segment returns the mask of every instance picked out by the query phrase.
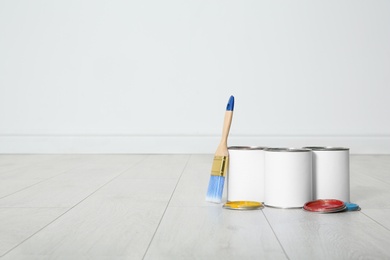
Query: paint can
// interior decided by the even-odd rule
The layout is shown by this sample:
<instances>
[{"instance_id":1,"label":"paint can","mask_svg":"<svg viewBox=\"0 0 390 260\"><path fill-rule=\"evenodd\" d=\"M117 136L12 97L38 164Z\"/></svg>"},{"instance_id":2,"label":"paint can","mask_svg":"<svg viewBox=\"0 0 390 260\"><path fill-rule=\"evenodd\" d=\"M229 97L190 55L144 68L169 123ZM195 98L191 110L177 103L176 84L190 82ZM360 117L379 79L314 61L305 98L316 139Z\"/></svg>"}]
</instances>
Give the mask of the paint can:
<instances>
[{"instance_id":1,"label":"paint can","mask_svg":"<svg viewBox=\"0 0 390 260\"><path fill-rule=\"evenodd\" d=\"M312 200L312 152L310 149L284 148L269 148L264 150L265 160L265 205L267 206L281 208L302 208L305 203Z\"/></svg>"},{"instance_id":2,"label":"paint can","mask_svg":"<svg viewBox=\"0 0 390 260\"><path fill-rule=\"evenodd\" d=\"M229 152L229 165L227 179L227 201L251 201L264 202L264 151L265 147L237 146L232 146L228 148Z\"/></svg>"},{"instance_id":3,"label":"paint can","mask_svg":"<svg viewBox=\"0 0 390 260\"><path fill-rule=\"evenodd\" d=\"M304 147L307 149L311 149L313 153L313 200L324 199L335 199L350 203L350 184L349 161L349 148L339 147Z\"/></svg>"}]
</instances>

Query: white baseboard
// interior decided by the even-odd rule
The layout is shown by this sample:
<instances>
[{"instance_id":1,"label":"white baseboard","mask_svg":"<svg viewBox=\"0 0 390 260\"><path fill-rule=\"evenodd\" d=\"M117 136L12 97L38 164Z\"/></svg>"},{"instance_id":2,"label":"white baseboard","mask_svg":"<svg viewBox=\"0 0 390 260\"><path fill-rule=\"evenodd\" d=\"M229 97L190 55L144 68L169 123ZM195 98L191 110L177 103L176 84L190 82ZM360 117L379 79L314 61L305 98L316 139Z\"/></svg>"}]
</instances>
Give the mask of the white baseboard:
<instances>
[{"instance_id":1,"label":"white baseboard","mask_svg":"<svg viewBox=\"0 0 390 260\"><path fill-rule=\"evenodd\" d=\"M166 136L100 135L0 135L0 154L46 154L93 153L97 154L108 153L137 153L142 154L146 153L163 154L197 154L202 153L213 154L219 142L219 136ZM386 135L379 136L231 136L229 139L229 145L263 146L272 147L292 147L315 146L340 146L350 148L350 154L390 154L390 136Z\"/></svg>"}]
</instances>

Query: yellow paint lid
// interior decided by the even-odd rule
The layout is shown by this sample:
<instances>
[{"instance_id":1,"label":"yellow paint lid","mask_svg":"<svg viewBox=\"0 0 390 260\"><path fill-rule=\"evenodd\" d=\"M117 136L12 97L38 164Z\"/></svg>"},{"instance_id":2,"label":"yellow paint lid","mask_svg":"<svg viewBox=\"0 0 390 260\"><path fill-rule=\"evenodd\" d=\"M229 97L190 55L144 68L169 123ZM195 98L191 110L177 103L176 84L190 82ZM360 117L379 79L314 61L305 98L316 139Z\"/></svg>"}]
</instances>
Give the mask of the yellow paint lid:
<instances>
[{"instance_id":1,"label":"yellow paint lid","mask_svg":"<svg viewBox=\"0 0 390 260\"><path fill-rule=\"evenodd\" d=\"M227 201L223 206L223 208L227 209L240 210L250 210L261 209L264 207L262 203L261 202L249 201Z\"/></svg>"}]
</instances>

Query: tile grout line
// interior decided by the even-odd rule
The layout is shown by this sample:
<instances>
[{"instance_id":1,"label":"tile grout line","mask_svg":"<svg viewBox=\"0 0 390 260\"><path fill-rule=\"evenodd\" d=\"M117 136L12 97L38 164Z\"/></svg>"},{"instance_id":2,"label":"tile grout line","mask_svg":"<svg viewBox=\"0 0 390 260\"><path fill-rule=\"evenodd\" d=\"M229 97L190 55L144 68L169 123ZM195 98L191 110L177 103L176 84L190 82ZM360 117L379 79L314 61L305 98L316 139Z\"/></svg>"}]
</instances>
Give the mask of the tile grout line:
<instances>
[{"instance_id":1,"label":"tile grout line","mask_svg":"<svg viewBox=\"0 0 390 260\"><path fill-rule=\"evenodd\" d=\"M28 186L16 191L6 195L0 198L0 200L15 194L22 191L26 190L34 186L44 182L52 179L75 169L76 169L82 165L78 165L78 166L73 167L53 176L42 180ZM87 161L82 163L83 164L84 164L93 160L94 159L87 159ZM25 168L30 166L26 166L19 169ZM61 158L57 158L60 160L61 160ZM39 161L38 163L35 164L39 164ZM55 162L55 159L54 160Z\"/></svg>"},{"instance_id":2,"label":"tile grout line","mask_svg":"<svg viewBox=\"0 0 390 260\"><path fill-rule=\"evenodd\" d=\"M80 165L73 167L62 172L53 176L42 180L21 189L6 195L2 197L0 197L0 200L7 197L30 188L34 186L54 178L67 173L68 172L78 168ZM90 159L86 161L88 162L92 160L93 159Z\"/></svg>"},{"instance_id":3,"label":"tile grout line","mask_svg":"<svg viewBox=\"0 0 390 260\"><path fill-rule=\"evenodd\" d=\"M379 225L389 231L390 231L390 229L385 226L368 215L362 211L359 212L364 215Z\"/></svg>"},{"instance_id":4,"label":"tile grout line","mask_svg":"<svg viewBox=\"0 0 390 260\"><path fill-rule=\"evenodd\" d=\"M0 200L13 195L17 193L21 192L34 186L42 183L51 179L52 178L56 177L62 174L63 173L56 175L47 179L42 180L30 185L18 190L6 195L2 197L0 197Z\"/></svg>"},{"instance_id":5,"label":"tile grout line","mask_svg":"<svg viewBox=\"0 0 390 260\"><path fill-rule=\"evenodd\" d=\"M19 246L24 243L31 238L50 225L56 221L67 213L97 192L105 186L112 182L112 181L116 179L123 174L128 170L138 165L148 157L149 156L145 156L144 158L138 161L138 162L122 171L116 176L111 179L101 186L99 187L94 191L64 212L44 226L26 238L15 246L10 249L7 251L2 255L0 255L0 258L5 256Z\"/></svg>"},{"instance_id":6,"label":"tile grout line","mask_svg":"<svg viewBox=\"0 0 390 260\"><path fill-rule=\"evenodd\" d=\"M47 156L54 156L58 158L50 159L45 159L41 161L35 162L32 163L27 165L21 166L19 166L10 170L7 170L3 172L0 172L0 176L2 174L8 173L13 171L18 170L25 168L32 167L30 166L35 166L41 163L46 163L50 161L54 161L61 157L61 155L55 155L51 154ZM23 156L23 154L20 154L20 156ZM0 159L1 157L2 153L1 155L0 153ZM31 155L33 155L32 153Z\"/></svg>"},{"instance_id":7,"label":"tile grout line","mask_svg":"<svg viewBox=\"0 0 390 260\"><path fill-rule=\"evenodd\" d=\"M390 183L377 177L364 174L363 175L363 176L368 177L373 179L384 183L388 185L390 185Z\"/></svg>"},{"instance_id":8,"label":"tile grout line","mask_svg":"<svg viewBox=\"0 0 390 260\"><path fill-rule=\"evenodd\" d=\"M19 206L20 207L4 206L0 206L0 209L67 209L70 207L30 207L32 206L27 207L23 207Z\"/></svg>"},{"instance_id":9,"label":"tile grout line","mask_svg":"<svg viewBox=\"0 0 390 260\"><path fill-rule=\"evenodd\" d=\"M261 210L263 215L264 215L265 218L273 233L278 242L282 249L287 259L290 259L287 254L283 246L275 232L266 215L263 210Z\"/></svg>"},{"instance_id":10,"label":"tile grout line","mask_svg":"<svg viewBox=\"0 0 390 260\"><path fill-rule=\"evenodd\" d=\"M142 258L143 259L145 259L146 256L153 241L163 219L171 201L174 195L178 185L187 166L192 156L193 155L189 155L189 157L181 173L169 199L163 213L152 237L148 245Z\"/></svg>"}]
</instances>

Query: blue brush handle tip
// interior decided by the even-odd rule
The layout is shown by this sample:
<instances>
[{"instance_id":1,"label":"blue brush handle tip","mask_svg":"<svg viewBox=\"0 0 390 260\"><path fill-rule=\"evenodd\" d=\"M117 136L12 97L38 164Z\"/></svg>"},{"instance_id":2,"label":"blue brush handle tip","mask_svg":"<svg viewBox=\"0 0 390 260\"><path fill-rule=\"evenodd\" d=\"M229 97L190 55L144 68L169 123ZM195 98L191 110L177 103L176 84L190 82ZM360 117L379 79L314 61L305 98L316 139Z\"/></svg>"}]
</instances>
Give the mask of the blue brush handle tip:
<instances>
[{"instance_id":1,"label":"blue brush handle tip","mask_svg":"<svg viewBox=\"0 0 390 260\"><path fill-rule=\"evenodd\" d=\"M226 109L228 111L233 111L234 109L234 96L230 96Z\"/></svg>"}]
</instances>

